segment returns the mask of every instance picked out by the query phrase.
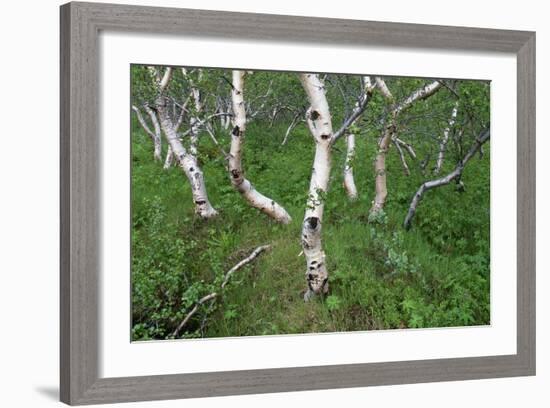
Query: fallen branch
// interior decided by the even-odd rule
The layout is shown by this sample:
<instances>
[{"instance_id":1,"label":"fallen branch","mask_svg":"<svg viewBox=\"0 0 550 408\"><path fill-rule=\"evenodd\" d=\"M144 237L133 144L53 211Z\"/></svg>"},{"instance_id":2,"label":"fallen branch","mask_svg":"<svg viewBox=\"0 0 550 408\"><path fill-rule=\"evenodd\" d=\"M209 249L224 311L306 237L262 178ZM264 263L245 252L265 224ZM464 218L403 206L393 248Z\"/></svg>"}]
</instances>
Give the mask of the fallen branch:
<instances>
[{"instance_id":1,"label":"fallen branch","mask_svg":"<svg viewBox=\"0 0 550 408\"><path fill-rule=\"evenodd\" d=\"M257 248L246 258L242 260L234 266L225 274L224 279L221 285L221 290L223 290L229 281L230 277L237 271L254 260L256 258L263 252L271 248L271 245L264 245ZM219 296L219 292L213 292L198 300L193 307L180 323L177 327L172 333L172 337L177 337L179 333L185 326L189 321L194 314L198 311L199 307L205 303L214 299Z\"/></svg>"},{"instance_id":2,"label":"fallen branch","mask_svg":"<svg viewBox=\"0 0 550 408\"><path fill-rule=\"evenodd\" d=\"M263 245L255 249L249 256L238 263L225 274L224 280L221 286L222 290L226 286L232 274L233 274L244 266L252 261L264 251L270 249L270 245Z\"/></svg>"}]
</instances>

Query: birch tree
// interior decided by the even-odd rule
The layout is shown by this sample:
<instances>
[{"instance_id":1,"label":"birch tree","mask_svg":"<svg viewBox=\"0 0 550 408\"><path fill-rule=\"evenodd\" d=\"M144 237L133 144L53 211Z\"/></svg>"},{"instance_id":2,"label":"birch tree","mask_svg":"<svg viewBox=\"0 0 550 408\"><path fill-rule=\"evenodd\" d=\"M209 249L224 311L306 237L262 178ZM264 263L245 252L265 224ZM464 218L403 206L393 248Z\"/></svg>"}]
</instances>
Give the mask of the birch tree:
<instances>
[{"instance_id":1,"label":"birch tree","mask_svg":"<svg viewBox=\"0 0 550 408\"><path fill-rule=\"evenodd\" d=\"M486 129L477 137L467 153L457 164L453 171L443 177L423 183L416 192L412 199L406 216L404 222L405 229L410 229L413 217L414 217L417 208L424 194L428 191L432 189L450 184L453 181L459 183L464 169L469 160L473 157L490 138L490 129Z\"/></svg>"},{"instance_id":2,"label":"birch tree","mask_svg":"<svg viewBox=\"0 0 550 408\"><path fill-rule=\"evenodd\" d=\"M388 193L387 189L386 166L386 155L392 141L396 136L397 128L397 119L400 114L408 109L416 102L427 98L435 94L441 88L442 84L438 81L434 81L414 91L407 97L401 101L396 103L393 95L382 78L377 77L376 82L377 86L390 104L390 109L387 115L384 131L378 143L378 148L374 164L375 178L375 197L372 204L371 210L371 214L375 215L382 211L384 207Z\"/></svg>"},{"instance_id":3,"label":"birch tree","mask_svg":"<svg viewBox=\"0 0 550 408\"><path fill-rule=\"evenodd\" d=\"M364 76L361 80L363 86L361 94L357 101L351 114L344 122L346 138L346 157L344 167L344 178L343 185L348 196L351 200L355 200L357 197L357 189L354 178L353 171L353 167L355 156L355 131L351 131L357 121L366 108L373 91L374 87L369 76ZM338 131L336 135L338 138Z\"/></svg>"},{"instance_id":4,"label":"birch tree","mask_svg":"<svg viewBox=\"0 0 550 408\"><path fill-rule=\"evenodd\" d=\"M310 107L306 110L306 122L315 143L315 153L304 219L302 225L302 237L301 242L306 261L306 275L307 289L304 295L304 300L309 301L314 295L326 294L329 289L326 255L322 246L321 234L324 208L331 168L332 147L340 138L349 133L349 129L364 112L368 104L373 87L369 77L363 77L362 82L362 90L352 111L344 120L342 125L337 131L333 132L331 115L324 84L317 74L304 73L299 75L300 80L307 96ZM355 147L348 137L348 150L353 156ZM348 171L348 183L353 182L352 174ZM350 158L347 164L349 170L352 158Z\"/></svg>"},{"instance_id":5,"label":"birch tree","mask_svg":"<svg viewBox=\"0 0 550 408\"><path fill-rule=\"evenodd\" d=\"M441 170L443 163L445 155L446 147L449 139L449 135L452 128L455 122L457 114L458 108L458 99L454 104L448 124L443 133L439 146L438 156L435 169L434 170L434 174L439 174Z\"/></svg>"},{"instance_id":6,"label":"birch tree","mask_svg":"<svg viewBox=\"0 0 550 408\"><path fill-rule=\"evenodd\" d=\"M289 224L291 221L291 217L283 207L270 198L265 196L256 190L249 180L245 178L242 163L242 152L245 136L247 119L244 98L244 81L245 71L235 70L232 73L232 99L233 121L233 128L231 132L231 147L230 147L228 168L231 182L234 187L245 199L250 205L266 214L275 220L284 224Z\"/></svg>"},{"instance_id":7,"label":"birch tree","mask_svg":"<svg viewBox=\"0 0 550 408\"><path fill-rule=\"evenodd\" d=\"M151 138L153 142L154 146L154 150L153 155L154 159L160 161L162 152L161 139L161 132L160 125L154 112L147 104L144 104L144 109L149 116L152 123L154 131L151 130L138 107L132 104L132 109L136 114L137 117L140 124L144 130Z\"/></svg>"},{"instance_id":8,"label":"birch tree","mask_svg":"<svg viewBox=\"0 0 550 408\"><path fill-rule=\"evenodd\" d=\"M199 166L196 156L187 151L182 144L176 131L175 126L168 112L168 99L164 93L172 77L172 68L168 67L158 84L158 94L155 105L160 121L160 125L170 147L173 155L175 159L187 178L191 187L192 194L195 207L195 213L204 219L208 219L217 215L217 211L212 207L208 199L203 172ZM159 77L158 71L153 67L149 67L155 77Z\"/></svg>"},{"instance_id":9,"label":"birch tree","mask_svg":"<svg viewBox=\"0 0 550 408\"><path fill-rule=\"evenodd\" d=\"M316 74L304 73L299 76L311 107L306 111L306 120L315 143L315 153L305 214L302 226L302 246L307 268L306 277L308 288L304 296L304 300L309 300L315 295L328 292L328 273L325 260L325 253L322 248L321 235L323 214L331 167L331 147L333 139L332 121L324 85Z\"/></svg>"}]
</instances>

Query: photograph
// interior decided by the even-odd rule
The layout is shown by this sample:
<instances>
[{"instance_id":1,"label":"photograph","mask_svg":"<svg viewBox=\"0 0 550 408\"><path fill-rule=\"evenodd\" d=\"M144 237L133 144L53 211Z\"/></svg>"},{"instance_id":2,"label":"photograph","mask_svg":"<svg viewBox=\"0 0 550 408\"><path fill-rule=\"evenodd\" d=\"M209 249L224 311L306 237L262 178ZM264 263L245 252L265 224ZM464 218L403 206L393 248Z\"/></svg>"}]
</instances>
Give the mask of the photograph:
<instances>
[{"instance_id":1,"label":"photograph","mask_svg":"<svg viewBox=\"0 0 550 408\"><path fill-rule=\"evenodd\" d=\"M310 73L132 64L131 71L131 341L208 338L474 326L490 325L490 81L441 78L388 77L376 74Z\"/></svg>"}]
</instances>

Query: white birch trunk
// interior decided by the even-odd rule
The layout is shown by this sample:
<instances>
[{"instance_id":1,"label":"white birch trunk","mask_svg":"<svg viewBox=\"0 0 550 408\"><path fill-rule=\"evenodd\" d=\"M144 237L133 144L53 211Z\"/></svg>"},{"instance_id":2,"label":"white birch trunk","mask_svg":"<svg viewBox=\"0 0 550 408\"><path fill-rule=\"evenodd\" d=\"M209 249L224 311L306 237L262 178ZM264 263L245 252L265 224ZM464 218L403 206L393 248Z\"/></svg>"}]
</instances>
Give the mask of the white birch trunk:
<instances>
[{"instance_id":1,"label":"white birch trunk","mask_svg":"<svg viewBox=\"0 0 550 408\"><path fill-rule=\"evenodd\" d=\"M160 127L157 120L156 115L148 106L145 106L145 109L150 117L154 127L154 132L150 129L142 115L140 110L136 106L132 105L132 109L135 112L139 122L145 131L151 138L153 142L154 146L154 151L153 155L155 160L161 160L161 136Z\"/></svg>"},{"instance_id":2,"label":"white birch trunk","mask_svg":"<svg viewBox=\"0 0 550 408\"><path fill-rule=\"evenodd\" d=\"M175 159L187 178L190 184L196 213L202 218L207 219L216 216L217 212L211 205L208 199L203 173L198 164L196 157L188 153L181 143L172 121L167 111L167 100L163 94L171 78L172 70L169 66L160 81L158 79L160 75L154 66L149 68L155 78L157 78L158 96L156 102L156 108L160 122L160 126L164 134L171 149Z\"/></svg>"},{"instance_id":3,"label":"white birch trunk","mask_svg":"<svg viewBox=\"0 0 550 408\"><path fill-rule=\"evenodd\" d=\"M301 112L298 112L293 118L287 129L283 140L281 144L282 146L286 145L289 136L291 132L298 123L299 123L300 119Z\"/></svg>"},{"instance_id":4,"label":"white birch trunk","mask_svg":"<svg viewBox=\"0 0 550 408\"><path fill-rule=\"evenodd\" d=\"M378 149L374 163L375 177L375 197L372 204L371 213L375 214L383 210L386 200L388 192L387 191L386 167L385 162L387 152L390 146L390 143L395 133L395 115L392 111L389 122L386 126L384 133L378 144Z\"/></svg>"},{"instance_id":5,"label":"white birch trunk","mask_svg":"<svg viewBox=\"0 0 550 408\"><path fill-rule=\"evenodd\" d=\"M442 84L438 81L434 81L414 91L409 96L399 103L393 105L389 114L385 129L378 145L378 149L374 164L375 174L375 197L372 204L371 210L371 214L376 214L383 210L384 208L388 193L385 161L387 152L396 133L397 119L398 115L410 107L417 101L425 99L433 95L441 88ZM377 77L376 82L377 86L388 100L393 103L393 96L382 79Z\"/></svg>"},{"instance_id":6,"label":"white birch trunk","mask_svg":"<svg viewBox=\"0 0 550 408\"><path fill-rule=\"evenodd\" d=\"M355 155L355 136L353 133L349 133L346 138L347 146L347 153L345 162L344 175L344 187L348 196L351 200L355 200L357 197L357 189L354 181L353 170L353 166Z\"/></svg>"},{"instance_id":7,"label":"white birch trunk","mask_svg":"<svg viewBox=\"0 0 550 408\"><path fill-rule=\"evenodd\" d=\"M217 212L210 204L207 193L203 174L198 164L196 157L188 153L181 143L175 130L173 125L165 109L164 100L161 96L157 105L157 110L159 114L160 122L162 129L171 148L174 157L188 179L191 186L192 194L195 207L195 212L202 218L207 219L216 216Z\"/></svg>"},{"instance_id":8,"label":"white birch trunk","mask_svg":"<svg viewBox=\"0 0 550 408\"><path fill-rule=\"evenodd\" d=\"M155 134L154 143L154 156L155 160L162 160L161 155L162 155L161 136L161 130L159 122L155 113L147 104L144 108L150 117L153 124Z\"/></svg>"},{"instance_id":9,"label":"white birch trunk","mask_svg":"<svg viewBox=\"0 0 550 408\"><path fill-rule=\"evenodd\" d=\"M277 221L286 224L291 223L291 217L283 207L273 200L263 195L256 190L249 180L244 177L244 172L242 166L242 148L244 140L247 120L244 99L244 71L233 70L232 75L232 84L233 128L231 132L231 145L229 155L228 166L231 183L240 194L253 206Z\"/></svg>"},{"instance_id":10,"label":"white birch trunk","mask_svg":"<svg viewBox=\"0 0 550 408\"><path fill-rule=\"evenodd\" d=\"M355 154L355 135L348 132L348 129L355 124L365 110L372 94L374 87L369 76L364 76L362 79L363 88L351 114L344 122L341 128L333 134L333 144L342 134L346 134L347 153L344 168L344 187L348 196L351 200L355 200L357 197L357 190L354 179L353 170L353 165Z\"/></svg>"},{"instance_id":11,"label":"white birch trunk","mask_svg":"<svg viewBox=\"0 0 550 408\"><path fill-rule=\"evenodd\" d=\"M303 299L308 300L315 295L328 292L328 272L325 260L325 253L322 248L321 235L325 196L327 192L331 167L331 149L333 138L332 122L328 103L326 98L324 85L316 74L300 74L300 78L310 104L306 117L311 132L315 142L315 154L304 220L302 226L302 246L306 261L306 279L308 287Z\"/></svg>"},{"instance_id":12,"label":"white birch trunk","mask_svg":"<svg viewBox=\"0 0 550 408\"><path fill-rule=\"evenodd\" d=\"M455 122L457 114L458 106L458 99L453 108L448 124L443 133L443 136L440 143L439 148L438 156L435 169L434 170L434 174L438 174L441 170L443 164L446 148L448 141L450 132Z\"/></svg>"}]
</instances>

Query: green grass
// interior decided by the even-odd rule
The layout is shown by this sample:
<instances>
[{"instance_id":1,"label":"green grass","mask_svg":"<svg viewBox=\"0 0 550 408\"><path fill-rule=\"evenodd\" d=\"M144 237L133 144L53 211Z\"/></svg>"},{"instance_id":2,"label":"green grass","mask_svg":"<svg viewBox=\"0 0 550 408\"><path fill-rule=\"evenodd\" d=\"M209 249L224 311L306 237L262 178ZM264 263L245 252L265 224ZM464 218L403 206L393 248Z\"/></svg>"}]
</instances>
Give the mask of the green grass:
<instances>
[{"instance_id":1,"label":"green grass","mask_svg":"<svg viewBox=\"0 0 550 408\"><path fill-rule=\"evenodd\" d=\"M409 162L413 175L405 176L394 149L390 150L387 161L388 197L385 217L373 223L368 223L368 214L374 194L373 162L377 140L363 135L358 138L354 173L360 197L354 203L347 199L341 183L345 146L342 140L336 145L323 225L323 241L330 278L330 296L305 303L302 298L305 287L305 259L301 255L300 234L315 145L304 126L298 127L291 136L287 146L281 147L280 143L286 129L284 124L270 128L264 123L251 123L247 130L243 162L247 176L261 192L282 204L294 219L290 225L279 225L249 206L231 186L223 160L207 137L202 138L199 152L211 203L220 213L216 220L202 221L195 216L189 186L180 169L176 167L166 170L152 160L152 143L134 122L132 139L132 278L133 340L166 339L200 296L219 290L220 280L225 272L259 245L271 243L272 249L235 274L215 303L201 307L181 334L185 337L218 337L403 328L440 327L489 324L489 158L475 159L468 164L463 177L467 191L460 193L451 185L428 192L419 207L411 231L404 231L402 225L411 197L424 179L415 162ZM228 146L227 132L222 132L219 140ZM447 160L443 174L452 168L451 160Z\"/></svg>"}]
</instances>

